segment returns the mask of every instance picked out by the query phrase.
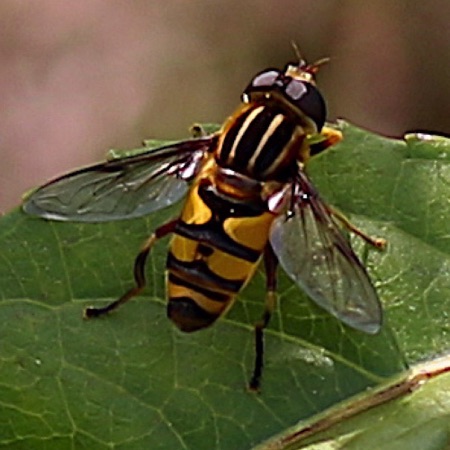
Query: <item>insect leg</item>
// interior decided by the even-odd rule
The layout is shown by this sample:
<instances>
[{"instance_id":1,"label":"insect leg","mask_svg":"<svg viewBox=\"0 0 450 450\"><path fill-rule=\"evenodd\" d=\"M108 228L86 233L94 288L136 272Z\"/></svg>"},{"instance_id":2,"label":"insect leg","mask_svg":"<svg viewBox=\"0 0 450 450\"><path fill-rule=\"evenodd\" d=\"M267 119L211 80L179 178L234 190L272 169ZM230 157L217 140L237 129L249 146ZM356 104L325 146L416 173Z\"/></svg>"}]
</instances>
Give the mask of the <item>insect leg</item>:
<instances>
[{"instance_id":1,"label":"insect leg","mask_svg":"<svg viewBox=\"0 0 450 450\"><path fill-rule=\"evenodd\" d=\"M343 138L342 134L340 131L333 129L329 127L323 127L320 133L316 135L311 136L308 140L310 145L310 155L313 156L318 154L341 141Z\"/></svg>"},{"instance_id":2,"label":"insect leg","mask_svg":"<svg viewBox=\"0 0 450 450\"><path fill-rule=\"evenodd\" d=\"M341 213L334 208L329 205L326 205L327 209L330 214L341 222L344 227L355 234L360 237L366 242L374 247L378 249L383 249L387 246L387 241L382 238L373 237L368 235L353 224Z\"/></svg>"},{"instance_id":3,"label":"insect leg","mask_svg":"<svg viewBox=\"0 0 450 450\"><path fill-rule=\"evenodd\" d=\"M277 274L278 260L269 242L264 252L264 261L266 276L266 287L265 308L261 320L255 324L255 362L253 374L249 383L249 389L253 391L258 391L260 386L261 379L264 363L264 329L268 324L276 304L277 297L276 293L277 283Z\"/></svg>"},{"instance_id":4,"label":"insect leg","mask_svg":"<svg viewBox=\"0 0 450 450\"><path fill-rule=\"evenodd\" d=\"M178 219L175 219L157 228L152 235L148 238L135 260L134 269L135 286L128 291L118 299L105 306L100 308L92 307L87 307L84 311L84 317L87 318L97 317L113 311L140 293L146 285L145 272L145 266L148 255L156 241L164 237L168 234L173 232Z\"/></svg>"}]
</instances>

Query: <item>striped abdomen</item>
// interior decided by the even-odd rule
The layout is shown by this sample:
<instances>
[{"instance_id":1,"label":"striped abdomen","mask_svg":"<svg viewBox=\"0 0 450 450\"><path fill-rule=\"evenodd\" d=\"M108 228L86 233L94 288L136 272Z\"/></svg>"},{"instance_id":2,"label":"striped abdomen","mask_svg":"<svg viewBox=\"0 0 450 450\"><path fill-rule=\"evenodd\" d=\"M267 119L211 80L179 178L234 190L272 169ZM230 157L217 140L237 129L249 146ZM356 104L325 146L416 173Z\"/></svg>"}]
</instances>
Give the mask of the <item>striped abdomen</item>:
<instances>
[{"instance_id":1,"label":"striped abdomen","mask_svg":"<svg viewBox=\"0 0 450 450\"><path fill-rule=\"evenodd\" d=\"M182 331L193 331L209 326L231 306L236 295L253 275L267 242L270 228L275 216L267 211L262 201L244 201L219 192L211 176L206 175L198 178L192 187L175 230L167 260L168 278L167 282L168 298L168 315Z\"/></svg>"},{"instance_id":2,"label":"striped abdomen","mask_svg":"<svg viewBox=\"0 0 450 450\"><path fill-rule=\"evenodd\" d=\"M222 167L226 167L257 180L274 180L282 182L290 181L297 170L297 160L302 161L307 159L309 150L305 141L305 131L301 124L300 118L287 108L281 105L252 103L248 105L242 105L226 124L216 151L216 161Z\"/></svg>"}]
</instances>

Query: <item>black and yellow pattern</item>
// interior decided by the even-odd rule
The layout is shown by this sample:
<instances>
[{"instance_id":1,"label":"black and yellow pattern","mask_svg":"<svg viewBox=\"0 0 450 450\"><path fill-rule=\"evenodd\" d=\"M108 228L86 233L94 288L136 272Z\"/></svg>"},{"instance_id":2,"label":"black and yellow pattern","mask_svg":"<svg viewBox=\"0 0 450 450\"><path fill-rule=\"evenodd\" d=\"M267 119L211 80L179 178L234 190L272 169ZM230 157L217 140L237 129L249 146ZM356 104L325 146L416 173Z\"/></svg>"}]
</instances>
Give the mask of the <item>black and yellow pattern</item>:
<instances>
[{"instance_id":1,"label":"black and yellow pattern","mask_svg":"<svg viewBox=\"0 0 450 450\"><path fill-rule=\"evenodd\" d=\"M168 278L168 315L182 331L192 331L209 326L232 305L235 297L252 276L255 271L268 240L269 230L275 216L269 212L263 203L255 203L225 195L218 190L212 174L202 174L194 184L187 199L182 213L176 224L167 262Z\"/></svg>"}]
</instances>

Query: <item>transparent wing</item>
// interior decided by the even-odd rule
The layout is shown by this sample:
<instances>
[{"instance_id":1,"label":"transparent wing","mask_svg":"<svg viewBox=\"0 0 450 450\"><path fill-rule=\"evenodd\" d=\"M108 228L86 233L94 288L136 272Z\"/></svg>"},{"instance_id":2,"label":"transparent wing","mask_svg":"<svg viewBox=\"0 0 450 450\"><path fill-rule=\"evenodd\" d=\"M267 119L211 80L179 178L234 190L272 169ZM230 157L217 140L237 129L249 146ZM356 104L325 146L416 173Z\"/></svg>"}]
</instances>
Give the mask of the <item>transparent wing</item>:
<instances>
[{"instance_id":1,"label":"transparent wing","mask_svg":"<svg viewBox=\"0 0 450 450\"><path fill-rule=\"evenodd\" d=\"M353 251L326 206L320 199L311 183L303 172L299 171L292 199L292 207L287 216L283 215L276 219L271 230L270 241L281 265L289 276L300 287L320 306L351 327L372 334L380 330L382 319L382 310L378 296L366 270Z\"/></svg>"},{"instance_id":2,"label":"transparent wing","mask_svg":"<svg viewBox=\"0 0 450 450\"><path fill-rule=\"evenodd\" d=\"M36 190L24 201L23 208L26 213L54 220L66 220L82 222L100 222L133 218L138 217L174 204L186 194L188 187L187 183L197 174L214 140L214 135L202 138L189 140L147 151L138 155L113 160L87 167L62 176L49 182Z\"/></svg>"}]
</instances>

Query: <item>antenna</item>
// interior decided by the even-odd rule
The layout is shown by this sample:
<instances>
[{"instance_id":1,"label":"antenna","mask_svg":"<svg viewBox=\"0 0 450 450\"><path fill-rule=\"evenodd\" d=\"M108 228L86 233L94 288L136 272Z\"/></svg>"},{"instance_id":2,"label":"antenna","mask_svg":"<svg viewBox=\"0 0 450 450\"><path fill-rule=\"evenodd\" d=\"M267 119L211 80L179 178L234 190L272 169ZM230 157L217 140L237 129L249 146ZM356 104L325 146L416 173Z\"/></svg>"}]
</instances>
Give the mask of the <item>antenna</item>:
<instances>
[{"instance_id":1,"label":"antenna","mask_svg":"<svg viewBox=\"0 0 450 450\"><path fill-rule=\"evenodd\" d=\"M294 40L291 40L291 44L293 48L295 54L299 62L299 63L303 61L301 53L297 44Z\"/></svg>"},{"instance_id":2,"label":"antenna","mask_svg":"<svg viewBox=\"0 0 450 450\"><path fill-rule=\"evenodd\" d=\"M332 59L329 57L325 57L316 61L312 64L307 66L307 70L312 73L317 73L319 69L322 65L326 64Z\"/></svg>"}]
</instances>

